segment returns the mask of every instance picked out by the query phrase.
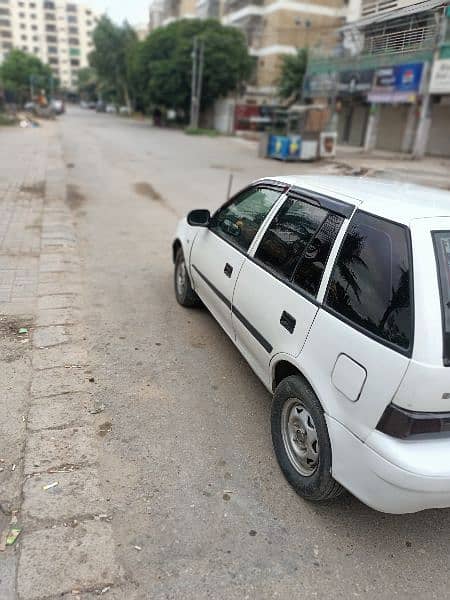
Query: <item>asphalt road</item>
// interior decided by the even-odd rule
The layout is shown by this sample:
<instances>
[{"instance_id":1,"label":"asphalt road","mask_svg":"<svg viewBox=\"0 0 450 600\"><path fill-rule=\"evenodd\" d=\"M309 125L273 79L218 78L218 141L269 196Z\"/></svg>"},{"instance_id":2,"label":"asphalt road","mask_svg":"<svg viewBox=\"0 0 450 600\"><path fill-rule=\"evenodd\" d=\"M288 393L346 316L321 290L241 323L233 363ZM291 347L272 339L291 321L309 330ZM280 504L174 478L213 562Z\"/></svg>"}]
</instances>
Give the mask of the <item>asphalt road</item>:
<instances>
[{"instance_id":1,"label":"asphalt road","mask_svg":"<svg viewBox=\"0 0 450 600\"><path fill-rule=\"evenodd\" d=\"M107 406L98 433L102 442L101 473L113 520L117 555L130 581L135 583L139 599L200 599L337 598L449 598L450 510L430 511L414 515L390 516L374 512L349 495L330 505L311 505L298 498L282 477L272 451L269 426L270 396L210 315L205 310L184 310L175 303L172 280L171 243L177 220L191 208L214 207L224 202L230 168L235 174L234 188L274 171L295 172L312 170L310 166L282 165L257 159L243 141L190 137L181 133L154 129L144 123L73 109L59 121L69 178L68 199L76 217L83 253L85 293L85 310L94 395Z\"/></svg>"}]
</instances>

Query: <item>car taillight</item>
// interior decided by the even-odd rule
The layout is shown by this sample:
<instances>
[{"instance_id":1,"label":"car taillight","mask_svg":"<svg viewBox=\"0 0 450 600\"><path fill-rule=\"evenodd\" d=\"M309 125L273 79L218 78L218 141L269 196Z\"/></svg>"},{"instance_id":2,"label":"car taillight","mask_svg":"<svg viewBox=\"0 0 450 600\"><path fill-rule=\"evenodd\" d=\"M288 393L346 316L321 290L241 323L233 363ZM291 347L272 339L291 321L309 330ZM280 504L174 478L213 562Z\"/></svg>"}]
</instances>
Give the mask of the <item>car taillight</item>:
<instances>
[{"instance_id":1,"label":"car taillight","mask_svg":"<svg viewBox=\"0 0 450 600\"><path fill-rule=\"evenodd\" d=\"M394 405L390 404L385 410L377 426L377 430L396 438L404 439L420 435L434 434L448 432L450 436L450 413L436 413L409 411Z\"/></svg>"}]
</instances>

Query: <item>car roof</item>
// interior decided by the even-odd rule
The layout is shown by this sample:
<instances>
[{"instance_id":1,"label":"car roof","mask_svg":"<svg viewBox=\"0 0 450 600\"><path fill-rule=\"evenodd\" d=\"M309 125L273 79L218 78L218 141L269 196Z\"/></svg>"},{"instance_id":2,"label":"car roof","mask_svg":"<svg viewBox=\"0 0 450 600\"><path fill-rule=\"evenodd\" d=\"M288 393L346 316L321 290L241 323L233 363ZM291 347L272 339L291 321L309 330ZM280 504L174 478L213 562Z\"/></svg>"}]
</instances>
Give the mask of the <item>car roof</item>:
<instances>
[{"instance_id":1,"label":"car roof","mask_svg":"<svg viewBox=\"0 0 450 600\"><path fill-rule=\"evenodd\" d=\"M414 219L437 217L450 217L450 192L430 187L407 183L378 179L348 176L326 176L306 175L304 176L290 176L270 177L271 180L275 180L286 184L328 196L352 204L361 209L387 219L405 224L409 224Z\"/></svg>"}]
</instances>

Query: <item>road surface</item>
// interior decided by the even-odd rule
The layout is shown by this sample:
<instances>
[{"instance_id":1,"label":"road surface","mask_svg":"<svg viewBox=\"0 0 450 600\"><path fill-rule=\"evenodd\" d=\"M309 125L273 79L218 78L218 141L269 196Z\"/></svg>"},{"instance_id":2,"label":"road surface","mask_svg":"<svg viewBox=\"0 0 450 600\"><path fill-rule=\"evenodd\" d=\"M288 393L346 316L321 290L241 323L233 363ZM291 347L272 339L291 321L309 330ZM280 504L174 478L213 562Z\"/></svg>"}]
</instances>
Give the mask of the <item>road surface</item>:
<instances>
[{"instance_id":1,"label":"road surface","mask_svg":"<svg viewBox=\"0 0 450 600\"><path fill-rule=\"evenodd\" d=\"M330 505L309 505L294 494L279 471L272 449L269 424L270 396L226 336L205 310L184 310L175 303L172 280L171 243L177 220L191 208L214 208L225 200L229 171L233 171L235 191L254 178L280 173L308 172L311 165L286 165L257 159L248 143L230 139L186 136L182 133L152 128L146 123L72 109L60 120L59 127L68 173L68 201L75 216L81 245L84 286L84 318L86 322L92 392L107 407L97 434L101 442L100 473L112 520L116 555L130 583L136 587L139 599L200 599L339 598L441 598L449 596L450 510L430 511L415 515L391 516L374 512L349 495Z\"/></svg>"}]
</instances>

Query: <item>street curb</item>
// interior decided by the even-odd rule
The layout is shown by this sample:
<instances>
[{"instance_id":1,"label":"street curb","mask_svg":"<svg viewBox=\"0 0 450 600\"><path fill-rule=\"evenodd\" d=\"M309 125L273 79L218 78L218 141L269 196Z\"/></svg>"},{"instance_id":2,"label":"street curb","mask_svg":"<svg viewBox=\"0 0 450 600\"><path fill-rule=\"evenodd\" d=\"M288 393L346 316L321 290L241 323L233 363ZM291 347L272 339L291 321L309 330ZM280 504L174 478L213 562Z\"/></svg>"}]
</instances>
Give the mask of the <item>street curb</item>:
<instances>
[{"instance_id":1,"label":"street curb","mask_svg":"<svg viewBox=\"0 0 450 600\"><path fill-rule=\"evenodd\" d=\"M66 204L66 173L60 141L54 129L48 133L51 137L43 213L36 327L33 333L32 363L33 367L24 456L24 483L22 491L22 508L17 520L24 527L20 540L17 579L17 596L19 600L40 600L67 595L75 597L97 592L111 595L124 584L124 572L115 559L111 519L107 512L107 503L102 494L97 461L99 449L94 430L95 420L89 411L93 403L89 392L86 371L87 355L83 324L80 320L82 277L77 236L69 208Z\"/></svg>"}]
</instances>

